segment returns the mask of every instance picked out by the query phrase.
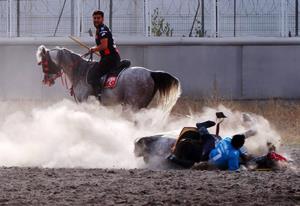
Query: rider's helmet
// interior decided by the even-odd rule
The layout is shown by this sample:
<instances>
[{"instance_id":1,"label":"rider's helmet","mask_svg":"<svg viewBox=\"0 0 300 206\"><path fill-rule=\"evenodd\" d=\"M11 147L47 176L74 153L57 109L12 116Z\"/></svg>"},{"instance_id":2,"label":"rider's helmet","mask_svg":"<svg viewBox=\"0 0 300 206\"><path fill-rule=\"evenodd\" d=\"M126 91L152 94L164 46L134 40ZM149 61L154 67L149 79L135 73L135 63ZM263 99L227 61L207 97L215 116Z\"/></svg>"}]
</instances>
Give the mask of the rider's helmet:
<instances>
[{"instance_id":1,"label":"rider's helmet","mask_svg":"<svg viewBox=\"0 0 300 206\"><path fill-rule=\"evenodd\" d=\"M241 134L236 134L238 135L234 135L232 138L231 142L232 146L236 149L239 149L244 145L245 141L245 135Z\"/></svg>"}]
</instances>

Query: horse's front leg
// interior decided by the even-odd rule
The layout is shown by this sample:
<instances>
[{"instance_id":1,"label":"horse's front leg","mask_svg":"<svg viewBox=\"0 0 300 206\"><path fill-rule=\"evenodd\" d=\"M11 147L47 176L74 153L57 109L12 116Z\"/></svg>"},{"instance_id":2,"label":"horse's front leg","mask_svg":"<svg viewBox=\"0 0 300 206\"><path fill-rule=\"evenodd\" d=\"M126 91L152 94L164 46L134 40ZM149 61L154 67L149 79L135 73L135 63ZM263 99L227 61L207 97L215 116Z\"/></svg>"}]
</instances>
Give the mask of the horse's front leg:
<instances>
[{"instance_id":1,"label":"horse's front leg","mask_svg":"<svg viewBox=\"0 0 300 206\"><path fill-rule=\"evenodd\" d=\"M93 90L91 86L86 84L86 83L81 81L79 82L75 85L73 85L73 87L74 99L79 102L82 102L87 101L88 97L93 95Z\"/></svg>"}]
</instances>

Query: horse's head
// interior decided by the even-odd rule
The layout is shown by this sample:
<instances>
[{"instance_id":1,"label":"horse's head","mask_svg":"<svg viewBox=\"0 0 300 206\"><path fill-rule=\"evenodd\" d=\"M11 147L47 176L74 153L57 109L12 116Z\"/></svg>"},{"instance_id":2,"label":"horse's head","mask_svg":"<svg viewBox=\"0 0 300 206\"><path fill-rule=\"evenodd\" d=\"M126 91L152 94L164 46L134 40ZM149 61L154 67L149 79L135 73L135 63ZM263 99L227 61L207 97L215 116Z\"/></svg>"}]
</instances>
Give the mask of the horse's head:
<instances>
[{"instance_id":1,"label":"horse's head","mask_svg":"<svg viewBox=\"0 0 300 206\"><path fill-rule=\"evenodd\" d=\"M43 70L44 76L43 82L45 85L52 86L57 78L62 76L62 67L61 67L59 58L60 56L60 51L59 49L55 49L51 50L47 49L44 45L40 45L38 49L36 54L37 58L38 65L41 65Z\"/></svg>"}]
</instances>

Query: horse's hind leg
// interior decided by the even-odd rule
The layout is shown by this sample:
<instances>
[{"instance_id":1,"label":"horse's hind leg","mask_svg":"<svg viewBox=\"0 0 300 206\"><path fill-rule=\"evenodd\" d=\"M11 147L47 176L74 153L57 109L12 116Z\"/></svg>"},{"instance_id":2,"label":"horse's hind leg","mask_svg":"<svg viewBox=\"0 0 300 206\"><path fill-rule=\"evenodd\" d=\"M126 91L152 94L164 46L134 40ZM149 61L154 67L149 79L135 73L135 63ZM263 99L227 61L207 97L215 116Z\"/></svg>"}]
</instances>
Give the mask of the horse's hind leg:
<instances>
[{"instance_id":1,"label":"horse's hind leg","mask_svg":"<svg viewBox=\"0 0 300 206\"><path fill-rule=\"evenodd\" d=\"M152 99L154 95L155 91L155 86L154 81L151 76L150 72L145 70L132 70L128 70L130 75L125 75L126 74L125 72L124 76L118 81L123 83L118 86L123 89L122 93L123 101L126 105L131 105L133 110L139 110L148 106Z\"/></svg>"},{"instance_id":2,"label":"horse's hind leg","mask_svg":"<svg viewBox=\"0 0 300 206\"><path fill-rule=\"evenodd\" d=\"M153 97L153 96L148 90L145 94L141 95L135 94L137 95L126 95L124 99L124 103L125 107L130 107L132 111L137 111L143 108L146 108L150 103ZM146 94L147 93L149 94Z\"/></svg>"}]
</instances>

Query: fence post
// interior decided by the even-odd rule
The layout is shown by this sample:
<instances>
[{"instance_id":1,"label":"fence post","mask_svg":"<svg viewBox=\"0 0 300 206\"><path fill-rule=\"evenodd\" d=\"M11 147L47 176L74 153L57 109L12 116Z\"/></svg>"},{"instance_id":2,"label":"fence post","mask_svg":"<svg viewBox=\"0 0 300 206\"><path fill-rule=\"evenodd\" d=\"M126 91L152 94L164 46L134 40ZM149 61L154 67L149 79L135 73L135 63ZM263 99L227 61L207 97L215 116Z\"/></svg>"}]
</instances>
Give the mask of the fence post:
<instances>
[{"instance_id":1,"label":"fence post","mask_svg":"<svg viewBox=\"0 0 300 206\"><path fill-rule=\"evenodd\" d=\"M151 2L153 1L149 0L151 1L148 1L148 9L149 15L148 13L149 23L149 29L148 27L149 31L149 38L152 34L152 15L151 10L152 12L152 7Z\"/></svg>"},{"instance_id":2,"label":"fence post","mask_svg":"<svg viewBox=\"0 0 300 206\"><path fill-rule=\"evenodd\" d=\"M234 0L234 37L236 37L236 10L237 12L236 5L236 0Z\"/></svg>"},{"instance_id":3,"label":"fence post","mask_svg":"<svg viewBox=\"0 0 300 206\"><path fill-rule=\"evenodd\" d=\"M109 7L109 27L111 31L113 30L112 27L112 19L113 13L112 15L113 9L113 2L114 1L110 0Z\"/></svg>"},{"instance_id":4,"label":"fence post","mask_svg":"<svg viewBox=\"0 0 300 206\"><path fill-rule=\"evenodd\" d=\"M284 11L283 0L280 0L280 10L281 8L280 13L280 36L283 37L284 23Z\"/></svg>"},{"instance_id":5,"label":"fence post","mask_svg":"<svg viewBox=\"0 0 300 206\"><path fill-rule=\"evenodd\" d=\"M13 15L12 12L12 0L8 0L7 3L7 33L8 37L12 37L13 30L12 21L13 20L12 15Z\"/></svg>"},{"instance_id":6,"label":"fence post","mask_svg":"<svg viewBox=\"0 0 300 206\"><path fill-rule=\"evenodd\" d=\"M148 35L148 23L149 25L148 18L148 0L144 0L144 36L147 37Z\"/></svg>"},{"instance_id":7,"label":"fence post","mask_svg":"<svg viewBox=\"0 0 300 206\"><path fill-rule=\"evenodd\" d=\"M203 33L203 36L205 36L205 30L204 32L205 29L204 19L205 21L204 17L205 18L204 14L205 16L204 11L205 13L204 6L204 0L201 0L201 29Z\"/></svg>"},{"instance_id":8,"label":"fence post","mask_svg":"<svg viewBox=\"0 0 300 206\"><path fill-rule=\"evenodd\" d=\"M198 0L198 4L196 10L192 24L189 35L189 37L192 37L192 35L195 23L197 19L198 14L200 6L201 5L200 0Z\"/></svg>"},{"instance_id":9,"label":"fence post","mask_svg":"<svg viewBox=\"0 0 300 206\"><path fill-rule=\"evenodd\" d=\"M7 26L6 24L7 29L6 27L7 37L9 37L10 24L9 17L9 0L7 0L6 6L7 6L6 10L7 8L7 20L6 18L7 22Z\"/></svg>"},{"instance_id":10,"label":"fence post","mask_svg":"<svg viewBox=\"0 0 300 206\"><path fill-rule=\"evenodd\" d=\"M145 36L147 37L151 36L151 5L149 0L144 0L144 28Z\"/></svg>"},{"instance_id":11,"label":"fence post","mask_svg":"<svg viewBox=\"0 0 300 206\"><path fill-rule=\"evenodd\" d=\"M218 33L218 0L213 0L212 3L212 10L213 20L212 23L213 21L212 29L213 27L212 31L212 35L213 37L217 37L219 36Z\"/></svg>"},{"instance_id":12,"label":"fence post","mask_svg":"<svg viewBox=\"0 0 300 206\"><path fill-rule=\"evenodd\" d=\"M287 17L287 4L286 0L280 0L281 13L280 18L281 29L280 34L281 37L285 37L286 35L286 27L287 23L286 25Z\"/></svg>"},{"instance_id":13,"label":"fence post","mask_svg":"<svg viewBox=\"0 0 300 206\"><path fill-rule=\"evenodd\" d=\"M295 0L295 36L298 36L299 34L299 25L298 27L299 23L299 1L297 0Z\"/></svg>"},{"instance_id":14,"label":"fence post","mask_svg":"<svg viewBox=\"0 0 300 206\"><path fill-rule=\"evenodd\" d=\"M219 24L218 26L219 22L218 8L219 10L218 5L218 0L216 0L216 15L215 13L216 19L216 37L219 37Z\"/></svg>"},{"instance_id":15,"label":"fence post","mask_svg":"<svg viewBox=\"0 0 300 206\"><path fill-rule=\"evenodd\" d=\"M17 0L17 18L16 16L17 20L17 37L20 37L20 0Z\"/></svg>"},{"instance_id":16,"label":"fence post","mask_svg":"<svg viewBox=\"0 0 300 206\"><path fill-rule=\"evenodd\" d=\"M211 27L212 27L211 32L212 32L211 36L214 37L216 37L216 2L217 1L213 0L211 2L211 14L213 18L211 19L213 19Z\"/></svg>"},{"instance_id":17,"label":"fence post","mask_svg":"<svg viewBox=\"0 0 300 206\"><path fill-rule=\"evenodd\" d=\"M71 1L71 35L73 36L75 33L75 18L74 20L75 17L74 12L75 14L75 10L74 1Z\"/></svg>"},{"instance_id":18,"label":"fence post","mask_svg":"<svg viewBox=\"0 0 300 206\"><path fill-rule=\"evenodd\" d=\"M81 14L82 0L77 0L77 13L76 18L77 16L76 21L76 26L77 24L76 32L76 36L80 36L81 32Z\"/></svg>"}]
</instances>

